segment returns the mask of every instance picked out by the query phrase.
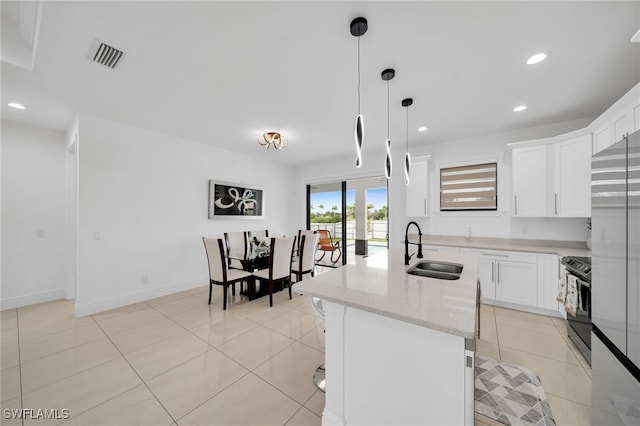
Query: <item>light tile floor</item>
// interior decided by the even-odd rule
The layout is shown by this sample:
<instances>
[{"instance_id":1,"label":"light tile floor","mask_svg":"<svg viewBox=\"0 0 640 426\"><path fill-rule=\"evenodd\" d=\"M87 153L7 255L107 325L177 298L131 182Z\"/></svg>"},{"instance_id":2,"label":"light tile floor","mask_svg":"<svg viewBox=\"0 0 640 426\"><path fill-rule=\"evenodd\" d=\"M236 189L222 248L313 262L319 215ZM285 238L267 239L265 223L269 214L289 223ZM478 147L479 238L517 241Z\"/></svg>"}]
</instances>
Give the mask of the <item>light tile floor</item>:
<instances>
[{"instance_id":1,"label":"light tile floor","mask_svg":"<svg viewBox=\"0 0 640 426\"><path fill-rule=\"evenodd\" d=\"M1 408L46 408L68 409L71 417L67 420L28 419L23 422L1 418L2 425L143 425L239 424L320 425L325 395L316 389L311 374L324 360L323 320L315 313L307 297L295 293L291 301L286 291L274 294L274 307L270 309L266 297L250 302L236 296L225 313L221 309L220 288L214 288L214 303L207 306L208 286L82 318L73 318L73 301L56 301L1 312ZM562 320L483 305L478 352L530 368L540 375L558 425L590 425L590 369L566 337ZM477 415L476 425L495 425L491 419Z\"/></svg>"}]
</instances>

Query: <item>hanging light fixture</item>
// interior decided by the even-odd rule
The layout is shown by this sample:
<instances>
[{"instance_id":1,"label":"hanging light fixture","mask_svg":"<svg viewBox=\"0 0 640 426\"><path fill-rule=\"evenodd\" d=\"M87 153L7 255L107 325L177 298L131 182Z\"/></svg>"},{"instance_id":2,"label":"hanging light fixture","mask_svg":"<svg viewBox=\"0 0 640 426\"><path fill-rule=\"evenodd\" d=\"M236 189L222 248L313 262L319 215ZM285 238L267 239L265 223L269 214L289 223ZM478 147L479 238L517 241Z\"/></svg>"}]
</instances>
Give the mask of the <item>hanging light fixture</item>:
<instances>
[{"instance_id":1,"label":"hanging light fixture","mask_svg":"<svg viewBox=\"0 0 640 426\"><path fill-rule=\"evenodd\" d=\"M352 35L358 38L357 48L358 78L357 77L358 83L357 87L358 95L358 114L356 118L354 135L355 139L356 151L357 156L356 161L356 167L359 168L362 164L362 153L364 130L363 117L361 113L360 102L360 36L366 33L368 27L367 20L363 17L357 17L351 21L350 27L350 31Z\"/></svg>"},{"instance_id":2,"label":"hanging light fixture","mask_svg":"<svg viewBox=\"0 0 640 426\"><path fill-rule=\"evenodd\" d=\"M390 123L389 125L390 117L389 106L390 102L389 95L389 81L395 77L395 73L394 69L385 69L381 74L382 80L387 82L387 138L385 141L386 152L385 167L385 175L387 179L391 179L392 169L391 145L390 134Z\"/></svg>"},{"instance_id":3,"label":"hanging light fixture","mask_svg":"<svg viewBox=\"0 0 640 426\"><path fill-rule=\"evenodd\" d=\"M277 132L265 132L258 140L259 144L263 146L267 149L272 145L277 150L284 148L288 145L288 139Z\"/></svg>"},{"instance_id":4,"label":"hanging light fixture","mask_svg":"<svg viewBox=\"0 0 640 426\"><path fill-rule=\"evenodd\" d=\"M405 178L405 184L408 185L410 184L410 179L411 159L409 151L408 128L409 130L409 106L411 106L413 102L413 98L407 98L402 100L401 105L406 108L406 151L404 164Z\"/></svg>"}]
</instances>

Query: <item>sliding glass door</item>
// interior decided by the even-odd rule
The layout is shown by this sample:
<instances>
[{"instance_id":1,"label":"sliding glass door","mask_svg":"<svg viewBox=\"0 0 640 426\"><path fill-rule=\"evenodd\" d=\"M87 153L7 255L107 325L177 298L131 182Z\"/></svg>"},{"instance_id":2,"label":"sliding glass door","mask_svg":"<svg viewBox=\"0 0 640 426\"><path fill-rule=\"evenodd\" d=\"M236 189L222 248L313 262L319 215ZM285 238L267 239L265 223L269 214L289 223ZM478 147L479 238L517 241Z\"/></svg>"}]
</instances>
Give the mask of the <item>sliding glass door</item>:
<instances>
[{"instance_id":1,"label":"sliding glass door","mask_svg":"<svg viewBox=\"0 0 640 426\"><path fill-rule=\"evenodd\" d=\"M322 247L323 253L319 253L318 257L324 254L320 264L332 267L340 266L354 260L356 256L367 256L388 248L388 207L387 180L383 176L371 178L307 185L307 229L320 230L324 233L328 232L331 236L332 244L340 249L339 260L337 251L329 247Z\"/></svg>"}]
</instances>

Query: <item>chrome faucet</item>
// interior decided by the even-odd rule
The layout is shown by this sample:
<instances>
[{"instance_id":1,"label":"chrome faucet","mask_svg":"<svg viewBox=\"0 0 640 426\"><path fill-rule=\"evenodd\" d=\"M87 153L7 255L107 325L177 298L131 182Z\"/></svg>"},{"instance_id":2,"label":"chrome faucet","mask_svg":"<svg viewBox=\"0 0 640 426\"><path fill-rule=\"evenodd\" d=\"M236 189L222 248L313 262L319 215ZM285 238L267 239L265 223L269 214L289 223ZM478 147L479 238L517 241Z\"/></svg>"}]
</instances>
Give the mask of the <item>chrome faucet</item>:
<instances>
[{"instance_id":1,"label":"chrome faucet","mask_svg":"<svg viewBox=\"0 0 640 426\"><path fill-rule=\"evenodd\" d=\"M409 244L408 239L408 233L409 229L412 224L416 226L418 230L419 240L418 245L418 249L417 258L423 258L421 241L422 239L422 233L420 228L418 224L414 221L410 221L407 225L405 232L405 256L404 254L405 265L409 265L409 262L414 253L409 256L408 249Z\"/></svg>"}]
</instances>

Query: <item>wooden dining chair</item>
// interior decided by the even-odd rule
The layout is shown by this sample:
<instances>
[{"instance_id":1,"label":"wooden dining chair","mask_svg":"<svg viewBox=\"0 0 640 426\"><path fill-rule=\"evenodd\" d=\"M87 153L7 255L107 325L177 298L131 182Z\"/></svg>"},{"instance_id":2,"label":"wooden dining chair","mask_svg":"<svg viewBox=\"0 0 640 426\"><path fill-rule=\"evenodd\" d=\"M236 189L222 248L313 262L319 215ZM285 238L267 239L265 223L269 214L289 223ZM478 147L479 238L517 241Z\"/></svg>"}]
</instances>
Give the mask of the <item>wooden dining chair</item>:
<instances>
[{"instance_id":1,"label":"wooden dining chair","mask_svg":"<svg viewBox=\"0 0 640 426\"><path fill-rule=\"evenodd\" d=\"M315 258L318 245L318 233L302 234L300 244L299 255L295 257L292 263L292 273L296 275L296 282L302 281L302 276L306 274L311 274L312 277L315 276Z\"/></svg>"},{"instance_id":2,"label":"wooden dining chair","mask_svg":"<svg viewBox=\"0 0 640 426\"><path fill-rule=\"evenodd\" d=\"M227 301L228 285L235 287L235 283L252 278L252 273L244 270L229 268L225 254L225 248L222 239L210 238L203 237L203 240L208 261L210 280L209 304L211 304L213 284L223 286L223 310L227 309Z\"/></svg>"},{"instance_id":3,"label":"wooden dining chair","mask_svg":"<svg viewBox=\"0 0 640 426\"><path fill-rule=\"evenodd\" d=\"M289 299L292 299L291 280L291 266L293 253L295 245L296 237L291 237L287 238L271 238L269 260L269 268L252 273L254 277L268 282L269 298L269 306L273 307L273 287L275 283L282 283L283 287L286 283L289 288Z\"/></svg>"}]
</instances>

